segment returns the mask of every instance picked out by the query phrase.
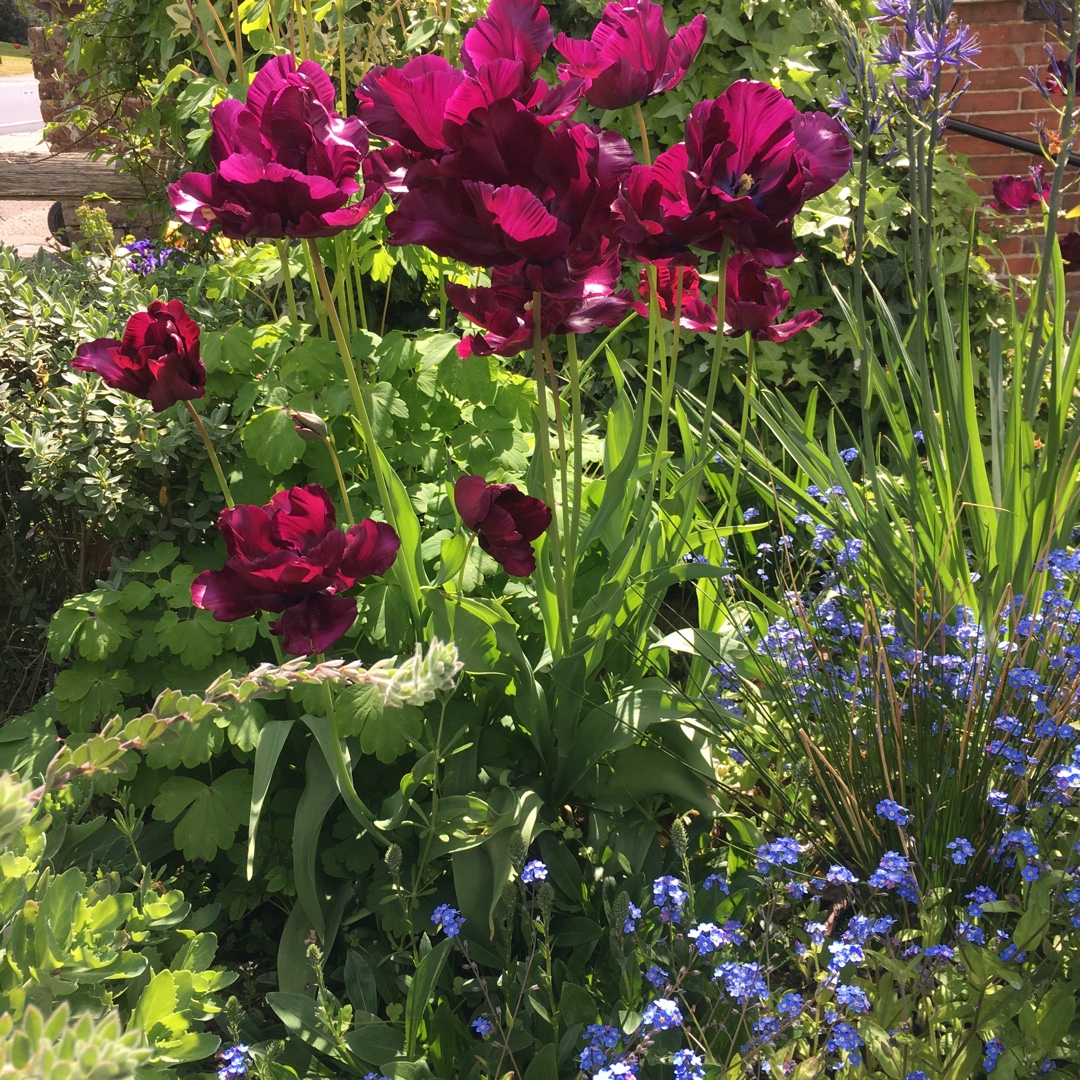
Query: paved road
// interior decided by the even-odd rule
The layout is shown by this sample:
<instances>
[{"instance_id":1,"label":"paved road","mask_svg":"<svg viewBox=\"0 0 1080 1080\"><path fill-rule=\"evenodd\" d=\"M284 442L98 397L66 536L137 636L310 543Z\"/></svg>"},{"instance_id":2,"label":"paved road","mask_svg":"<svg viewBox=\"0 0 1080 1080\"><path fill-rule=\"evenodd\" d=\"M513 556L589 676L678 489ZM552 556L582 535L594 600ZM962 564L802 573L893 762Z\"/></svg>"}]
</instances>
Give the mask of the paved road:
<instances>
[{"instance_id":1,"label":"paved road","mask_svg":"<svg viewBox=\"0 0 1080 1080\"><path fill-rule=\"evenodd\" d=\"M36 79L32 75L22 76L0 77L0 134L4 135L39 131L45 126L41 116Z\"/></svg>"}]
</instances>

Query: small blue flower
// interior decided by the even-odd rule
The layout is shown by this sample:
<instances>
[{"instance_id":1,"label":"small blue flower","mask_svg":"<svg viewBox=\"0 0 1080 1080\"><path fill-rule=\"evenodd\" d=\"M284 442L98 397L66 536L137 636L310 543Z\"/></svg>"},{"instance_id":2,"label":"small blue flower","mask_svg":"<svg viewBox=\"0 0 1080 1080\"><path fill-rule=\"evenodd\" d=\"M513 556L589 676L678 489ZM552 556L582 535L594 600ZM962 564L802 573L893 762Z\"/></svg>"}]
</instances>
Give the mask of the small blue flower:
<instances>
[{"instance_id":1,"label":"small blue flower","mask_svg":"<svg viewBox=\"0 0 1080 1080\"><path fill-rule=\"evenodd\" d=\"M711 874L705 878L702 887L707 891L716 888L725 895L729 894L729 888L724 877L717 874Z\"/></svg>"},{"instance_id":2,"label":"small blue flower","mask_svg":"<svg viewBox=\"0 0 1080 1080\"><path fill-rule=\"evenodd\" d=\"M247 1067L251 1062L249 1045L243 1044L237 1044L222 1051L220 1055L222 1064L218 1071L218 1080L241 1080L248 1076Z\"/></svg>"},{"instance_id":3,"label":"small blue flower","mask_svg":"<svg viewBox=\"0 0 1080 1080\"><path fill-rule=\"evenodd\" d=\"M952 841L946 846L947 850L951 852L953 862L959 865L964 865L974 855L975 850L970 841L962 837L958 837Z\"/></svg>"},{"instance_id":4,"label":"small blue flower","mask_svg":"<svg viewBox=\"0 0 1080 1080\"><path fill-rule=\"evenodd\" d=\"M662 876L654 881L652 890L654 902L660 910L659 915L661 922L672 924L680 924L682 920L682 908L689 896L685 888L677 878L670 876Z\"/></svg>"},{"instance_id":5,"label":"small blue flower","mask_svg":"<svg viewBox=\"0 0 1080 1080\"><path fill-rule=\"evenodd\" d=\"M617 1061L597 1072L593 1080L636 1080L637 1075L635 1063L627 1061Z\"/></svg>"},{"instance_id":6,"label":"small blue flower","mask_svg":"<svg viewBox=\"0 0 1080 1080\"><path fill-rule=\"evenodd\" d=\"M777 1005L777 1011L782 1014L793 1017L797 1016L802 1010L804 1006L804 1002L802 996L795 992L787 992L781 998Z\"/></svg>"},{"instance_id":7,"label":"small blue flower","mask_svg":"<svg viewBox=\"0 0 1080 1080\"><path fill-rule=\"evenodd\" d=\"M826 881L832 884L856 884L859 880L852 871L840 865L832 865L826 875Z\"/></svg>"},{"instance_id":8,"label":"small blue flower","mask_svg":"<svg viewBox=\"0 0 1080 1080\"><path fill-rule=\"evenodd\" d=\"M674 1071L674 1080L703 1080L705 1073L703 1059L689 1049L684 1049L676 1052L673 1057Z\"/></svg>"},{"instance_id":9,"label":"small blue flower","mask_svg":"<svg viewBox=\"0 0 1080 1080\"><path fill-rule=\"evenodd\" d=\"M623 933L628 934L634 932L637 926L637 922L641 917L641 908L632 902L628 904L627 915L623 927Z\"/></svg>"},{"instance_id":10,"label":"small blue flower","mask_svg":"<svg viewBox=\"0 0 1080 1080\"><path fill-rule=\"evenodd\" d=\"M485 1039L489 1037L494 1030L494 1026L493 1021L482 1015L472 1021L471 1026L478 1036Z\"/></svg>"},{"instance_id":11,"label":"small blue flower","mask_svg":"<svg viewBox=\"0 0 1080 1080\"><path fill-rule=\"evenodd\" d=\"M545 864L540 860L533 860L525 864L521 872L520 879L523 884L546 881L548 876L548 870Z\"/></svg>"},{"instance_id":12,"label":"small blue flower","mask_svg":"<svg viewBox=\"0 0 1080 1080\"><path fill-rule=\"evenodd\" d=\"M934 945L926 948L924 955L929 959L938 960L950 960L954 958L955 952L951 947L944 945Z\"/></svg>"},{"instance_id":13,"label":"small blue flower","mask_svg":"<svg viewBox=\"0 0 1080 1080\"><path fill-rule=\"evenodd\" d=\"M437 926L444 931L448 937L453 937L458 935L465 920L460 911L446 904L437 906L430 920Z\"/></svg>"},{"instance_id":14,"label":"small blue flower","mask_svg":"<svg viewBox=\"0 0 1080 1080\"><path fill-rule=\"evenodd\" d=\"M871 1005L866 993L861 987L845 984L839 984L836 989L836 996L839 1004L846 1006L859 1013L866 1013L870 1011Z\"/></svg>"},{"instance_id":15,"label":"small blue flower","mask_svg":"<svg viewBox=\"0 0 1080 1080\"><path fill-rule=\"evenodd\" d=\"M645 1029L666 1030L681 1026L683 1019L677 1003L673 999L659 998L649 1004L644 1011L642 1017L642 1025Z\"/></svg>"},{"instance_id":16,"label":"small blue flower","mask_svg":"<svg viewBox=\"0 0 1080 1080\"><path fill-rule=\"evenodd\" d=\"M1006 1048L1003 1042L996 1037L984 1042L984 1054L983 1069L988 1073L992 1071L996 1066L997 1060L1000 1054L1004 1052Z\"/></svg>"},{"instance_id":17,"label":"small blue flower","mask_svg":"<svg viewBox=\"0 0 1080 1080\"><path fill-rule=\"evenodd\" d=\"M743 516L744 522L749 522L760 516L760 509L753 507L751 507L744 511Z\"/></svg>"},{"instance_id":18,"label":"small blue flower","mask_svg":"<svg viewBox=\"0 0 1080 1080\"><path fill-rule=\"evenodd\" d=\"M914 815L906 808L891 799L885 799L878 803L876 809L877 815L902 826L910 824L914 819Z\"/></svg>"},{"instance_id":19,"label":"small blue flower","mask_svg":"<svg viewBox=\"0 0 1080 1080\"><path fill-rule=\"evenodd\" d=\"M650 984L656 988L660 988L666 984L669 972L653 964L645 973L645 978Z\"/></svg>"},{"instance_id":20,"label":"small blue flower","mask_svg":"<svg viewBox=\"0 0 1080 1080\"><path fill-rule=\"evenodd\" d=\"M840 458L846 465L851 463L859 456L859 449L852 447L843 450L838 453Z\"/></svg>"}]
</instances>

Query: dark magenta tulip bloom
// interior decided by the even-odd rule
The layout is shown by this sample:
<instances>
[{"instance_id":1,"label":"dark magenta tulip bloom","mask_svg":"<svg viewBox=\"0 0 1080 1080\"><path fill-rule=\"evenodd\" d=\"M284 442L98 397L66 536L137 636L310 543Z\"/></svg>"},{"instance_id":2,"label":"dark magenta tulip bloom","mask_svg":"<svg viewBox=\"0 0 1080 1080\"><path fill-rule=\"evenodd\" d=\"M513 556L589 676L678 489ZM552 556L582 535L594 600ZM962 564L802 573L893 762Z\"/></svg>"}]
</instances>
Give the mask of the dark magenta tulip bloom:
<instances>
[{"instance_id":1,"label":"dark magenta tulip bloom","mask_svg":"<svg viewBox=\"0 0 1080 1080\"><path fill-rule=\"evenodd\" d=\"M523 264L508 268L498 267L492 270L492 287L469 288L454 284L446 284L447 298L463 314L487 332L464 336L458 347L459 356L492 355L513 356L532 346L534 339L534 292L541 293L541 338L552 334L587 333L601 327L614 326L626 316L630 307L627 298L614 292L619 266L616 252L614 259L607 259L578 274L572 274L560 262L548 267L528 267Z\"/></svg>"},{"instance_id":2,"label":"dark magenta tulip bloom","mask_svg":"<svg viewBox=\"0 0 1080 1080\"><path fill-rule=\"evenodd\" d=\"M547 529L551 521L551 510L539 499L523 494L512 484L489 484L481 476L469 475L460 478L455 485L454 494L455 505L463 523L477 534L481 548L514 576L528 576L535 570L536 562L531 543Z\"/></svg>"},{"instance_id":3,"label":"dark magenta tulip bloom","mask_svg":"<svg viewBox=\"0 0 1080 1080\"><path fill-rule=\"evenodd\" d=\"M270 625L271 632L283 638L283 650L294 655L324 652L348 631L356 617L356 599L339 595L362 578L383 573L393 564L401 541L390 525L365 519L343 532L336 527L336 513L327 490L314 484L278 492L267 506L241 505L221 511L217 524L225 539L228 556L224 569L200 573L191 585L194 605L212 612L217 621L234 621L265 610L282 616Z\"/></svg>"},{"instance_id":4,"label":"dark magenta tulip bloom","mask_svg":"<svg viewBox=\"0 0 1080 1080\"><path fill-rule=\"evenodd\" d=\"M789 306L790 293L779 279L766 273L765 269L750 256L739 252L730 258L727 265L725 305L725 334L736 336L749 332L753 339L784 342L797 333L817 323L821 317L819 312L805 310L786 322L777 322Z\"/></svg>"},{"instance_id":5,"label":"dark magenta tulip bloom","mask_svg":"<svg viewBox=\"0 0 1080 1080\"><path fill-rule=\"evenodd\" d=\"M485 65L498 60L520 61L530 77L539 66L554 37L548 14L541 0L491 0L486 13L466 34L460 52L462 64L468 73L475 76Z\"/></svg>"},{"instance_id":6,"label":"dark magenta tulip bloom","mask_svg":"<svg viewBox=\"0 0 1080 1080\"><path fill-rule=\"evenodd\" d=\"M1064 265L1065 273L1080 270L1080 231L1059 236L1059 246Z\"/></svg>"},{"instance_id":7,"label":"dark magenta tulip bloom","mask_svg":"<svg viewBox=\"0 0 1080 1080\"><path fill-rule=\"evenodd\" d=\"M699 276L695 268L671 263L661 263L655 267L657 307L660 317L666 321L673 322L678 309L681 328L699 332L716 332L716 307L709 304L701 297ZM634 311L646 318L650 316L649 305L650 288L647 269L641 269L638 290L642 300L633 304Z\"/></svg>"},{"instance_id":8,"label":"dark magenta tulip bloom","mask_svg":"<svg viewBox=\"0 0 1080 1080\"><path fill-rule=\"evenodd\" d=\"M807 200L829 189L850 169L852 148L839 123L822 112L801 113L780 91L765 83L744 80L735 83L719 97L694 106L686 122L686 141L661 153L652 166L636 166L623 189L618 208L624 222L619 235L645 259L666 259L691 246L717 252L730 243L770 268L789 265L798 255L793 241L792 222Z\"/></svg>"},{"instance_id":9,"label":"dark magenta tulip bloom","mask_svg":"<svg viewBox=\"0 0 1080 1080\"><path fill-rule=\"evenodd\" d=\"M440 255L478 266L508 265L523 260L542 262L571 257L606 244L613 227L611 204L634 159L628 142L616 133L598 131L584 124L569 122L552 129L514 100L501 99L484 109L474 110L463 125L447 130L453 138L442 157L418 162L404 177L406 192L387 221L393 244L422 244Z\"/></svg>"},{"instance_id":10,"label":"dark magenta tulip bloom","mask_svg":"<svg viewBox=\"0 0 1080 1080\"><path fill-rule=\"evenodd\" d=\"M151 301L147 310L138 312L129 319L122 339L99 339L79 346L72 366L79 370L97 372L108 385L150 401L156 413L178 402L200 398L205 394L206 369L199 355L200 329L178 300L165 302Z\"/></svg>"},{"instance_id":11,"label":"dark magenta tulip bloom","mask_svg":"<svg viewBox=\"0 0 1080 1080\"><path fill-rule=\"evenodd\" d=\"M576 40L561 32L555 40L555 47L568 61L559 67L560 77L577 77L586 80L584 96L589 103L600 109L619 109L633 105L675 86L682 80L703 42L707 26L706 15L698 14L672 38L665 28L662 5L646 0L631 0L627 4L615 1L605 7L601 20L589 40Z\"/></svg>"},{"instance_id":12,"label":"dark magenta tulip bloom","mask_svg":"<svg viewBox=\"0 0 1080 1080\"><path fill-rule=\"evenodd\" d=\"M169 187L170 200L181 220L203 231L219 227L228 238L330 236L357 225L382 193L370 190L361 203L348 203L360 189L355 177L369 146L361 123L356 117L342 118L335 111L334 85L324 70L312 60L297 64L291 55L275 56L259 71L249 87L246 104L230 98L216 105L211 114L212 136L209 149L216 169L213 173L188 173Z\"/></svg>"},{"instance_id":13,"label":"dark magenta tulip bloom","mask_svg":"<svg viewBox=\"0 0 1080 1080\"><path fill-rule=\"evenodd\" d=\"M1041 205L1049 196L1052 185L1043 179L1043 167L1037 164L1025 175L1003 175L993 182L993 199L990 205L1001 213L1022 212Z\"/></svg>"}]
</instances>

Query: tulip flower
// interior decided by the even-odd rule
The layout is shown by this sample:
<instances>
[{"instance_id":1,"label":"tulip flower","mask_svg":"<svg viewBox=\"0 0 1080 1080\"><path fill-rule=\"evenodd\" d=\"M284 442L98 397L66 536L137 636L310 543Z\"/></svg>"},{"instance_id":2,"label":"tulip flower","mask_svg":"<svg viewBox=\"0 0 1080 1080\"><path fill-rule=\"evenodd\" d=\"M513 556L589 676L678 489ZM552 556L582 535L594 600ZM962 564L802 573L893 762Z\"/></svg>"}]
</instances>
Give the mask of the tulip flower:
<instances>
[{"instance_id":1,"label":"tulip flower","mask_svg":"<svg viewBox=\"0 0 1080 1080\"><path fill-rule=\"evenodd\" d=\"M474 110L465 123L451 132L453 141L441 159L418 162L404 178L405 194L387 221L393 244L422 244L440 255L478 266L509 265L523 259L539 263L575 256L605 244L612 227L611 204L634 158L627 141L614 132L600 132L582 123L565 123L552 130L516 101L501 99L485 109Z\"/></svg>"},{"instance_id":2,"label":"tulip flower","mask_svg":"<svg viewBox=\"0 0 1080 1080\"><path fill-rule=\"evenodd\" d=\"M849 170L853 154L839 122L821 112L800 113L789 99L769 84L745 80L735 83L717 98L694 106L686 122L686 141L661 153L652 166L636 166L623 187L618 206L622 222L619 235L645 259L668 258L691 246L717 252L729 244L750 254L767 267L788 266L797 256L791 222L807 200L829 189Z\"/></svg>"},{"instance_id":3,"label":"tulip flower","mask_svg":"<svg viewBox=\"0 0 1080 1080\"><path fill-rule=\"evenodd\" d=\"M518 265L509 268L497 267L491 273L491 287L470 288L449 283L445 286L448 299L467 318L485 329L486 333L466 336L459 344L458 353L463 358L473 355L492 355L513 356L532 346L534 339L534 295L541 294L541 338L554 334L586 333L603 326L614 326L628 314L628 300L615 292L620 266L616 249L612 249L609 257L591 265L579 274L572 274L565 265L557 262L545 267Z\"/></svg>"},{"instance_id":4,"label":"tulip flower","mask_svg":"<svg viewBox=\"0 0 1080 1080\"><path fill-rule=\"evenodd\" d=\"M680 313L680 326L685 329L700 332L714 332L716 328L716 309L703 300L700 294L700 278L695 268L662 262L655 269L657 282L656 295L658 312L661 318L673 322L677 308ZM642 316L648 318L650 314L649 305L650 288L647 269L641 269L638 291L643 301L633 303L634 310Z\"/></svg>"},{"instance_id":5,"label":"tulip flower","mask_svg":"<svg viewBox=\"0 0 1080 1080\"><path fill-rule=\"evenodd\" d=\"M540 0L491 0L485 15L466 33L460 52L463 68L474 77L486 65L498 60L520 61L529 75L534 74L554 36L547 11Z\"/></svg>"},{"instance_id":6,"label":"tulip flower","mask_svg":"<svg viewBox=\"0 0 1080 1080\"><path fill-rule=\"evenodd\" d=\"M1065 273L1080 270L1080 233L1074 232L1059 236L1059 246Z\"/></svg>"},{"instance_id":7,"label":"tulip flower","mask_svg":"<svg viewBox=\"0 0 1080 1080\"><path fill-rule=\"evenodd\" d=\"M732 256L727 262L725 304L725 333L732 337L749 332L754 340L786 341L795 334L817 323L821 317L819 312L805 310L786 322L777 322L789 305L790 293L779 279L766 273L764 268L744 252Z\"/></svg>"},{"instance_id":8,"label":"tulip flower","mask_svg":"<svg viewBox=\"0 0 1080 1080\"><path fill-rule=\"evenodd\" d=\"M356 618L356 599L339 595L360 579L385 572L393 564L401 541L389 525L366 518L344 532L336 528L336 514L327 490L314 484L278 492L267 506L241 505L221 511L218 522L229 555L223 569L201 572L191 585L194 606L211 611L217 621L234 621L265 610L282 616L270 625L271 632L283 638L283 650L294 655L324 652L346 633Z\"/></svg>"},{"instance_id":9,"label":"tulip flower","mask_svg":"<svg viewBox=\"0 0 1080 1080\"><path fill-rule=\"evenodd\" d=\"M349 204L349 199L361 189L355 178L368 147L363 127L356 117L342 118L334 111L335 93L331 79L317 63L308 60L297 65L292 55L275 56L258 72L248 89L246 104L230 98L213 107L210 152L216 170L212 173L189 172L169 187L169 196L179 218L203 232L217 226L230 239L261 237L316 237L333 235L360 223L382 192L369 190L362 202Z\"/></svg>"},{"instance_id":10,"label":"tulip flower","mask_svg":"<svg viewBox=\"0 0 1080 1080\"><path fill-rule=\"evenodd\" d=\"M205 393L206 370L199 354L200 329L178 300L166 302L154 300L146 310L135 313L127 322L122 340L103 338L79 346L71 366L78 370L97 372L108 385L150 401L155 412L160 412L178 402L201 398Z\"/></svg>"},{"instance_id":11,"label":"tulip flower","mask_svg":"<svg viewBox=\"0 0 1080 1080\"><path fill-rule=\"evenodd\" d=\"M455 485L454 502L463 523L477 534L481 548L514 576L528 576L535 570L536 562L531 543L547 529L551 521L551 511L542 500L524 494L513 484L488 484L481 476L469 475L459 479Z\"/></svg>"},{"instance_id":12,"label":"tulip flower","mask_svg":"<svg viewBox=\"0 0 1080 1080\"><path fill-rule=\"evenodd\" d=\"M1050 194L1051 184L1043 180L1043 165L1035 165L1027 175L1003 175L994 181L992 186L994 198L990 203L991 207L1001 213L1022 212L1041 205Z\"/></svg>"},{"instance_id":13,"label":"tulip flower","mask_svg":"<svg viewBox=\"0 0 1080 1080\"><path fill-rule=\"evenodd\" d=\"M707 26L706 15L700 14L671 38L665 29L662 5L646 0L630 0L626 3L616 1L606 5L600 21L589 40L574 39L562 32L555 40L555 47L568 61L559 67L560 77L578 77L586 80L585 97L590 104L601 109L619 109L643 102L649 97L672 88L682 80L703 42Z\"/></svg>"}]
</instances>

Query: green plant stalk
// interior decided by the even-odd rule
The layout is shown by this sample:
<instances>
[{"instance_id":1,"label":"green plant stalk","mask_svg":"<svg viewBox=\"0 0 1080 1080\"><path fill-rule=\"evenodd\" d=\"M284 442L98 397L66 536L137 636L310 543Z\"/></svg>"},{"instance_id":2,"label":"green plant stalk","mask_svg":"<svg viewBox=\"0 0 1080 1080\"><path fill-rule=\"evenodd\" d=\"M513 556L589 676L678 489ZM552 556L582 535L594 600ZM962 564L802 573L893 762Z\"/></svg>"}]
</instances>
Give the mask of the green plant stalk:
<instances>
[{"instance_id":1,"label":"green plant stalk","mask_svg":"<svg viewBox=\"0 0 1080 1080\"><path fill-rule=\"evenodd\" d=\"M309 237L307 244L315 274L333 328L358 419L386 520L400 535L395 514L381 463L379 452L348 340L343 329L315 240ZM419 628L421 622L418 599L405 557L400 549L394 565L399 582L410 603L415 627Z\"/></svg>"},{"instance_id":2,"label":"green plant stalk","mask_svg":"<svg viewBox=\"0 0 1080 1080\"><path fill-rule=\"evenodd\" d=\"M294 21L298 28L301 60L310 60L310 54L303 8L302 0L292 0L292 12Z\"/></svg>"},{"instance_id":3,"label":"green plant stalk","mask_svg":"<svg viewBox=\"0 0 1080 1080\"><path fill-rule=\"evenodd\" d=\"M339 459L331 437L323 440L331 460L342 497L347 521L350 526L356 523L346 483L340 465Z\"/></svg>"},{"instance_id":4,"label":"green plant stalk","mask_svg":"<svg viewBox=\"0 0 1080 1080\"><path fill-rule=\"evenodd\" d=\"M651 408L652 389L654 378L654 360L656 333L659 320L656 296L656 270L654 264L648 264L646 271L650 294L649 299L649 322L647 338L646 377L643 397L645 414L645 423L643 424L638 452L639 456L645 453L648 434L648 419Z\"/></svg>"},{"instance_id":5,"label":"green plant stalk","mask_svg":"<svg viewBox=\"0 0 1080 1080\"><path fill-rule=\"evenodd\" d=\"M639 130L641 137L643 158L645 166L651 166L652 162L650 146L645 121L640 102L636 102L634 108Z\"/></svg>"},{"instance_id":6,"label":"green plant stalk","mask_svg":"<svg viewBox=\"0 0 1080 1080\"><path fill-rule=\"evenodd\" d=\"M239 71L243 71L243 65L242 50L238 53L234 51L228 32L216 10L212 0L203 0L210 11L225 45L233 59L235 65Z\"/></svg>"},{"instance_id":7,"label":"green plant stalk","mask_svg":"<svg viewBox=\"0 0 1080 1080\"><path fill-rule=\"evenodd\" d=\"M569 464L566 444L565 425L557 375L552 354L546 340L543 346L547 375L551 388L555 427L559 452L560 488L562 496L562 535L565 546L564 563L567 584L566 588L567 596L573 598L573 564L571 553L572 543L568 518L570 508L567 501L570 493Z\"/></svg>"},{"instance_id":8,"label":"green plant stalk","mask_svg":"<svg viewBox=\"0 0 1080 1080\"><path fill-rule=\"evenodd\" d=\"M290 271L288 254L289 250L289 240L283 237L277 240L277 244L286 294L290 319L294 327L300 327L300 322L298 316L294 288Z\"/></svg>"},{"instance_id":9,"label":"green plant stalk","mask_svg":"<svg viewBox=\"0 0 1080 1080\"><path fill-rule=\"evenodd\" d=\"M550 528L552 561L557 605L559 613L559 634L564 653L569 652L571 637L570 613L567 603L562 550L555 490L547 406L547 382L544 369L541 312L542 294L534 290L532 308L534 373L537 393L538 433L545 489L552 516Z\"/></svg>"},{"instance_id":10,"label":"green plant stalk","mask_svg":"<svg viewBox=\"0 0 1080 1080\"><path fill-rule=\"evenodd\" d=\"M464 578L467 566L469 555L476 537L476 533L470 533L464 558L456 580L456 588L459 595L464 595Z\"/></svg>"},{"instance_id":11,"label":"green plant stalk","mask_svg":"<svg viewBox=\"0 0 1080 1080\"><path fill-rule=\"evenodd\" d=\"M202 420L190 401L185 401L184 404L192 418L206 448L223 496L228 508L232 509L235 505L230 488L223 472L218 456Z\"/></svg>"},{"instance_id":12,"label":"green plant stalk","mask_svg":"<svg viewBox=\"0 0 1080 1080\"><path fill-rule=\"evenodd\" d=\"M1046 228L1035 300L1027 320L1031 326L1031 339L1024 372L1024 412L1029 424L1033 424L1037 416L1046 364L1043 354L1044 317L1048 295L1057 220L1060 213L1064 175L1069 165L1068 159L1077 135L1074 119L1077 88L1077 77L1075 69L1067 81L1066 100L1059 129L1060 148L1055 166L1050 197L1045 214ZM1074 0L1070 7L1070 30L1066 56L1075 56L1080 45L1080 21L1078 17L1079 4ZM1065 302L1064 297L1055 297L1059 305Z\"/></svg>"},{"instance_id":13,"label":"green plant stalk","mask_svg":"<svg viewBox=\"0 0 1080 1080\"><path fill-rule=\"evenodd\" d=\"M567 560L571 575L575 574L577 562L577 545L580 534L580 517L583 486L583 417L581 387L581 373L575 334L567 334L568 373L570 386L573 457L573 483L571 495L571 519L567 543Z\"/></svg>"},{"instance_id":14,"label":"green plant stalk","mask_svg":"<svg viewBox=\"0 0 1080 1080\"><path fill-rule=\"evenodd\" d=\"M382 831L375 826L373 815L356 792L350 768L345 758L338 729L331 687L328 682L323 682L324 697L332 739L331 739L335 763L344 788L343 798L351 813L376 841L384 846L389 846L389 842ZM325 662L325 653L319 653L318 658L320 663Z\"/></svg>"},{"instance_id":15,"label":"green plant stalk","mask_svg":"<svg viewBox=\"0 0 1080 1080\"><path fill-rule=\"evenodd\" d=\"M333 290L334 303L338 316L342 321L347 338L351 342L356 330L355 319L355 308L351 301L349 282L350 275L339 270L347 263L344 250L345 238L340 233L333 238L336 269Z\"/></svg>"},{"instance_id":16,"label":"green plant stalk","mask_svg":"<svg viewBox=\"0 0 1080 1080\"><path fill-rule=\"evenodd\" d=\"M752 403L755 393L756 374L755 369L755 350L753 337L747 332L746 338L748 359L747 374L743 389L743 407L739 430L737 455L733 468L732 477L725 515L725 526L730 527L733 521L734 511L738 501L738 483L743 461Z\"/></svg>"},{"instance_id":17,"label":"green plant stalk","mask_svg":"<svg viewBox=\"0 0 1080 1080\"><path fill-rule=\"evenodd\" d=\"M223 87L228 86L228 81L215 56L193 6L192 0L186 0L189 13L198 36L205 52L217 78Z\"/></svg>"},{"instance_id":18,"label":"green plant stalk","mask_svg":"<svg viewBox=\"0 0 1080 1080\"><path fill-rule=\"evenodd\" d=\"M718 257L718 278L716 298L717 328L714 337L712 362L702 423L699 450L696 464L703 464L708 455L711 437L712 424L719 380L720 364L723 355L726 302L726 275L729 256L726 241Z\"/></svg>"},{"instance_id":19,"label":"green plant stalk","mask_svg":"<svg viewBox=\"0 0 1080 1080\"><path fill-rule=\"evenodd\" d=\"M311 252L310 242L302 247L314 298L314 305L321 336L325 338L329 336L328 331L326 308L323 293L318 283L315 265Z\"/></svg>"},{"instance_id":20,"label":"green plant stalk","mask_svg":"<svg viewBox=\"0 0 1080 1080\"><path fill-rule=\"evenodd\" d=\"M347 99L348 91L345 50L345 19L344 0L337 0L337 13L339 38L338 43L338 49L341 95L339 110L343 116L347 111Z\"/></svg>"},{"instance_id":21,"label":"green plant stalk","mask_svg":"<svg viewBox=\"0 0 1080 1080\"><path fill-rule=\"evenodd\" d=\"M244 63L243 40L238 0L232 0L233 24L235 47L235 55L238 79L246 91L248 85L246 69Z\"/></svg>"}]
</instances>

